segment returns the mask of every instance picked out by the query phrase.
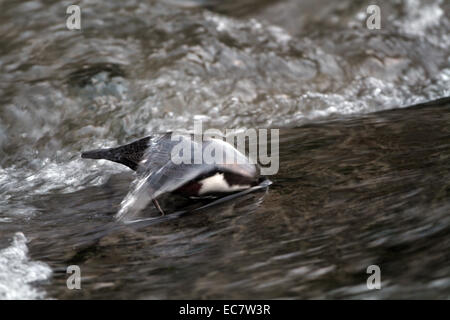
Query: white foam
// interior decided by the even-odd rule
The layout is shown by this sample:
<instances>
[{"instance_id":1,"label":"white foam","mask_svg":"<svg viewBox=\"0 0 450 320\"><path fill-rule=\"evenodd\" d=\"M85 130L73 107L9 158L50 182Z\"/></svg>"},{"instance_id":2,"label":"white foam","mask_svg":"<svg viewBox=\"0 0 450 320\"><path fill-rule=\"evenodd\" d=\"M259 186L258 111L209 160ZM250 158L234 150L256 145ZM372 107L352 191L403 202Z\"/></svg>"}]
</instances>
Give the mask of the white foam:
<instances>
[{"instance_id":1,"label":"white foam","mask_svg":"<svg viewBox=\"0 0 450 320\"><path fill-rule=\"evenodd\" d=\"M0 300L16 300L43 299L46 295L45 291L37 289L33 285L34 282L47 280L51 277L52 271L50 267L44 263L36 261L31 261L28 256L27 239L23 233L17 232L14 236L12 244L7 248L0 250Z\"/></svg>"},{"instance_id":2,"label":"white foam","mask_svg":"<svg viewBox=\"0 0 450 320\"><path fill-rule=\"evenodd\" d=\"M3 168L0 167L0 205L2 208L2 215L10 217L17 217L32 216L36 211L34 207L24 204L23 200L29 197L51 193L71 193L90 186L103 185L111 174L120 172L124 170L120 165L104 160L89 162L82 159L77 159L65 162L52 160L48 158L43 159L35 159L36 165L40 169L32 168L21 168L14 166ZM16 199L20 199L19 203Z\"/></svg>"},{"instance_id":3,"label":"white foam","mask_svg":"<svg viewBox=\"0 0 450 320\"><path fill-rule=\"evenodd\" d=\"M428 28L438 25L440 23L440 19L444 16L444 12L439 5L441 1L438 3L433 3L429 5L424 5L421 1L417 0L409 0L405 2L406 10L408 14L407 20L403 22L403 30L408 33L415 35L425 35Z\"/></svg>"}]
</instances>

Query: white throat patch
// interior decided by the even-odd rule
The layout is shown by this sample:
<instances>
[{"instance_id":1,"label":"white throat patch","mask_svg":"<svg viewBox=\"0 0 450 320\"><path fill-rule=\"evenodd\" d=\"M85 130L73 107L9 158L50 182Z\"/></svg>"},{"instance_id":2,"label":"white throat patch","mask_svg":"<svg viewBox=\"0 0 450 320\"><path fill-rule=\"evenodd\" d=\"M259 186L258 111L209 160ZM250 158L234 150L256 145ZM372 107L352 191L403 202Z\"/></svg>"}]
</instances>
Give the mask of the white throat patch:
<instances>
[{"instance_id":1,"label":"white throat patch","mask_svg":"<svg viewBox=\"0 0 450 320\"><path fill-rule=\"evenodd\" d=\"M199 191L199 195L210 193L229 192L233 192L246 189L250 187L250 185L236 185L230 186L227 182L225 178L223 173L217 173L217 174L199 181L201 187Z\"/></svg>"}]
</instances>

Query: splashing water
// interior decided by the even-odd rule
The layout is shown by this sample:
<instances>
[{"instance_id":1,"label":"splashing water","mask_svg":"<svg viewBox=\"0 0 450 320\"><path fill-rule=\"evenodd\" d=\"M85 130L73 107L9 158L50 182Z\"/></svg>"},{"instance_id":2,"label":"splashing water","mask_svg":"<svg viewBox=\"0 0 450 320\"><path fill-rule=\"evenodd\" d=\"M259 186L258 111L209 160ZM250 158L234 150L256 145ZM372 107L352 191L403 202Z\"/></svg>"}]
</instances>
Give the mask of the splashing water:
<instances>
[{"instance_id":1,"label":"splashing water","mask_svg":"<svg viewBox=\"0 0 450 320\"><path fill-rule=\"evenodd\" d=\"M45 292L34 287L33 284L39 281L44 281L49 279L52 274L52 270L47 264L40 262L30 260L28 253L27 240L23 233L19 232L14 235L13 242L9 247L0 250L0 300L35 299L41 299L46 297Z\"/></svg>"}]
</instances>

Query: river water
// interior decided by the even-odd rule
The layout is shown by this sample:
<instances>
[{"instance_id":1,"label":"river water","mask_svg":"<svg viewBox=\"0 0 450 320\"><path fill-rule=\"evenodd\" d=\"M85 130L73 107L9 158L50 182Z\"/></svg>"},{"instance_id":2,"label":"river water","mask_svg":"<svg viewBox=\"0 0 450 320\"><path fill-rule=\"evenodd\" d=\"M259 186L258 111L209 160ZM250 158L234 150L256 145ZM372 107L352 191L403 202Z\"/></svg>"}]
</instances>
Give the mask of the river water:
<instances>
[{"instance_id":1,"label":"river water","mask_svg":"<svg viewBox=\"0 0 450 320\"><path fill-rule=\"evenodd\" d=\"M0 299L137 298L141 299L250 298L292 298L296 299L363 298L450 298L450 100L442 99L428 105L409 106L450 96L450 2L437 0L381 1L263 1L200 1L125 1L81 1L81 30L68 30L66 24L68 1L0 1ZM280 128L279 172L269 177L273 183L267 190L255 192L191 214L132 224L119 223L114 218L135 176L130 170L117 164L79 158L82 150L115 146L152 133L178 129L193 129L194 121L201 119L205 128L231 129ZM369 30L366 26L368 4L378 4L381 9L381 30ZM78 265L81 270L81 290L69 290L66 285L68 265ZM369 290L366 285L369 265L379 265L381 272L381 290Z\"/></svg>"}]
</instances>

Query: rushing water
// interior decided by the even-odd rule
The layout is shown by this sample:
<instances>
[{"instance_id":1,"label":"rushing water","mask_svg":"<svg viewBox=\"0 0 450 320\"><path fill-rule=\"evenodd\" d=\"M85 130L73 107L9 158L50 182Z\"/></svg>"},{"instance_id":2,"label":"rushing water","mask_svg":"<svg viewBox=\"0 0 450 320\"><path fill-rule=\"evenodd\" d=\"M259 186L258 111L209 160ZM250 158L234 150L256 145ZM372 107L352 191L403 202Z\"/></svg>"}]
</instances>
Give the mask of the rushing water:
<instances>
[{"instance_id":1,"label":"rushing water","mask_svg":"<svg viewBox=\"0 0 450 320\"><path fill-rule=\"evenodd\" d=\"M437 0L381 1L327 1L321 0L237 1L80 1L82 20L80 32L66 29L68 1L5 1L0 3L0 298L407 298L450 298L450 100L406 109L413 104L450 96L450 2ZM156 219L125 225L113 219L135 176L129 169L113 163L80 159L81 150L118 145L155 132L178 129L192 129L195 119L202 119L204 126L219 129L280 128L280 168L267 191L258 191L191 214ZM366 29L366 6L375 3L381 6L381 30ZM66 289L66 267L78 264L82 274L81 290ZM382 290L367 290L367 267L374 264L381 267Z\"/></svg>"}]
</instances>

